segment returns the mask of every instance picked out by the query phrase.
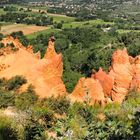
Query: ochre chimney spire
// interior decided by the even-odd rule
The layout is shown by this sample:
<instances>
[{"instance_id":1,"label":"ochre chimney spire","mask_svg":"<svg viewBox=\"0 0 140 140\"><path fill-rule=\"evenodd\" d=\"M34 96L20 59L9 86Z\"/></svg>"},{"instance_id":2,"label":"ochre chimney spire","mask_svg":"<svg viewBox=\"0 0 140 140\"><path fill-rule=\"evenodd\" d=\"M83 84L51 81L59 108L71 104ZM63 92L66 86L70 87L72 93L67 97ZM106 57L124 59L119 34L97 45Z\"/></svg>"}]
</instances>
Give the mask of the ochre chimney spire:
<instances>
[{"instance_id":1,"label":"ochre chimney spire","mask_svg":"<svg viewBox=\"0 0 140 140\"><path fill-rule=\"evenodd\" d=\"M54 46L55 41L55 37L53 36L51 36L48 43L48 47L45 54L44 58L47 58L45 59L52 58L55 54L56 56L56 52Z\"/></svg>"}]
</instances>

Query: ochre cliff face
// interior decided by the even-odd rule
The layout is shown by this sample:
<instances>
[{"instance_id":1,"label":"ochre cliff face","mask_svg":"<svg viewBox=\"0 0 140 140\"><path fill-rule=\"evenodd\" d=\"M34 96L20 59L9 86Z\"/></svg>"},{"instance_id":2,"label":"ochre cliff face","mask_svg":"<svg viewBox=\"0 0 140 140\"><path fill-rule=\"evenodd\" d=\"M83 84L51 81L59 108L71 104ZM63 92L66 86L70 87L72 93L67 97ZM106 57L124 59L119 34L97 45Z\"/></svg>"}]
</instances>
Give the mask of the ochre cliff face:
<instances>
[{"instance_id":1,"label":"ochre cliff face","mask_svg":"<svg viewBox=\"0 0 140 140\"><path fill-rule=\"evenodd\" d=\"M88 95L92 100L91 99L93 105L95 103L104 104L110 102L115 102L122 103L126 96L130 90L134 89L139 92L140 92L140 56L135 57L137 58L131 58L133 57L129 56L126 49L122 49L124 50L117 50L113 53L112 60L112 64L110 68L109 67L109 72L108 74L106 73L100 68L98 72L94 74L91 75L91 78L87 78L89 79L84 81L88 81L87 88L89 92L88 91ZM84 85L82 81L79 81L73 92L71 96L72 101L78 100L82 101L86 94L84 89L85 89ZM96 81L94 84L90 81Z\"/></svg>"},{"instance_id":2,"label":"ochre cliff face","mask_svg":"<svg viewBox=\"0 0 140 140\"><path fill-rule=\"evenodd\" d=\"M65 85L64 85L62 80L61 79L63 71L62 55L56 53L54 48L54 44L52 40L49 40L49 44L46 53L45 57L42 59L40 59L40 52L39 52L35 54L33 53L32 46L25 47L20 43L18 39L15 39L11 37L8 37L2 40L2 41L5 45L6 46L11 43L13 43L16 49L14 52L10 47L6 47L0 50L0 77L10 78L17 75L21 75L25 76L28 81L28 84L23 86L21 90L25 90L29 84L32 84L35 88L36 93L41 97L41 98L54 96L55 97L59 95L65 95L66 93Z\"/></svg>"},{"instance_id":3,"label":"ochre cliff face","mask_svg":"<svg viewBox=\"0 0 140 140\"><path fill-rule=\"evenodd\" d=\"M115 51L112 57L112 64L111 69L109 73L109 75L113 77L114 79L114 83L113 88L111 92L111 96L113 101L120 102L122 102L125 97L127 94L130 88L132 79L134 74L132 65L131 65L129 60L129 56L126 49L122 50L119 50Z\"/></svg>"},{"instance_id":4,"label":"ochre cliff face","mask_svg":"<svg viewBox=\"0 0 140 140\"><path fill-rule=\"evenodd\" d=\"M105 97L109 97L112 95L110 94L114 84L114 78L106 73L106 72L103 71L101 67L98 72L94 74L93 73L91 77L95 79L99 80L100 83L103 89L104 95Z\"/></svg>"},{"instance_id":5,"label":"ochre cliff face","mask_svg":"<svg viewBox=\"0 0 140 140\"><path fill-rule=\"evenodd\" d=\"M111 102L110 95L111 97L111 89L112 91L114 81L112 77L108 75L101 69L97 72L98 73L92 74L91 78L81 78L78 83L71 95L70 97L72 101L76 101L85 102L91 105L93 105L97 103L101 105L102 106L106 104Z\"/></svg>"},{"instance_id":6,"label":"ochre cliff face","mask_svg":"<svg viewBox=\"0 0 140 140\"><path fill-rule=\"evenodd\" d=\"M42 59L39 51L35 55L33 52L33 47L31 46L25 47L20 43L18 39L15 39L9 36L9 37L3 39L2 42L6 46L0 50L0 78L4 77L9 79L10 78L17 75L23 75L28 80L27 84L23 86L21 90L25 90L29 84L32 84L35 88L36 93L38 94L40 98L44 98L53 96L56 97L60 95L66 95L66 90L62 80L63 67L62 58L62 54L57 54L54 47L54 40L50 39L48 45L44 58ZM93 105L97 103L101 105L105 105L106 103L113 102L117 102L121 103L130 90L134 89L140 92L140 55L135 58L129 56L126 49L121 50L116 50L113 54L112 59L112 63L109 69L109 72L107 73L100 68L99 71L93 74L88 78L80 78L73 92L69 96L68 94L69 99L73 102L77 101L78 102L85 102L91 105Z\"/></svg>"},{"instance_id":7,"label":"ochre cliff face","mask_svg":"<svg viewBox=\"0 0 140 140\"><path fill-rule=\"evenodd\" d=\"M103 89L101 85L98 80L91 78L81 78L78 83L70 97L72 100L73 101L85 102L92 105L96 103L97 102L101 104L101 105L105 103L106 102L106 98L105 100Z\"/></svg>"}]
</instances>

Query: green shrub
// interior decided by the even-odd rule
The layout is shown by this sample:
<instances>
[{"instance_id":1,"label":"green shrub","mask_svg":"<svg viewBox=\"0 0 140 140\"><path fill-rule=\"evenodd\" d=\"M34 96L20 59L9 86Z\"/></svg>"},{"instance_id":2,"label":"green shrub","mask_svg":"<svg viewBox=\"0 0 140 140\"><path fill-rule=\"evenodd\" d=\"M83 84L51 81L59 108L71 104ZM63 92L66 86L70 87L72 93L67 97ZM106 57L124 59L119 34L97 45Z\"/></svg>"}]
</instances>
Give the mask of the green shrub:
<instances>
[{"instance_id":1,"label":"green shrub","mask_svg":"<svg viewBox=\"0 0 140 140\"><path fill-rule=\"evenodd\" d=\"M138 140L140 137L140 107L138 107L135 112L134 115L132 126L132 131L135 133L133 135L134 139Z\"/></svg>"},{"instance_id":2,"label":"green shrub","mask_svg":"<svg viewBox=\"0 0 140 140\"><path fill-rule=\"evenodd\" d=\"M25 139L28 140L45 140L45 133L44 135L45 130L43 126L42 125L37 122L39 121L31 120L25 128Z\"/></svg>"},{"instance_id":3,"label":"green shrub","mask_svg":"<svg viewBox=\"0 0 140 140\"><path fill-rule=\"evenodd\" d=\"M13 50L12 51L16 52L16 51L20 50L19 49L15 47L11 49Z\"/></svg>"},{"instance_id":4,"label":"green shrub","mask_svg":"<svg viewBox=\"0 0 140 140\"><path fill-rule=\"evenodd\" d=\"M11 48L15 48L15 46L13 42L9 44Z\"/></svg>"},{"instance_id":5,"label":"green shrub","mask_svg":"<svg viewBox=\"0 0 140 140\"><path fill-rule=\"evenodd\" d=\"M4 46L4 44L2 43L0 43L0 48L3 48Z\"/></svg>"},{"instance_id":6,"label":"green shrub","mask_svg":"<svg viewBox=\"0 0 140 140\"><path fill-rule=\"evenodd\" d=\"M24 84L28 82L27 81L23 76L14 76L16 77L12 77L9 81L8 79L7 88L9 90L15 90L19 88Z\"/></svg>"},{"instance_id":7,"label":"green shrub","mask_svg":"<svg viewBox=\"0 0 140 140\"><path fill-rule=\"evenodd\" d=\"M127 124L125 124L120 120L121 121L108 120L104 122L99 121L97 122L92 122L89 127L88 131L89 131L88 135L85 138L85 140L94 139L98 140L103 139L112 140L127 139L127 140L131 139L131 132L130 128L125 125Z\"/></svg>"},{"instance_id":8,"label":"green shrub","mask_svg":"<svg viewBox=\"0 0 140 140\"><path fill-rule=\"evenodd\" d=\"M31 86L29 86L26 92L24 92L16 96L15 101L15 106L19 109L24 110L28 109L34 105L37 101L38 100L38 96L36 94L33 90Z\"/></svg>"},{"instance_id":9,"label":"green shrub","mask_svg":"<svg viewBox=\"0 0 140 140\"><path fill-rule=\"evenodd\" d=\"M84 139L85 135L86 137L87 131L87 125L84 120L84 119L79 116L75 116L74 118L69 119L69 121L66 133L67 135L68 131L68 130L72 132L71 137L72 139L77 140ZM67 137L69 136L66 137L68 138L71 136Z\"/></svg>"},{"instance_id":10,"label":"green shrub","mask_svg":"<svg viewBox=\"0 0 140 140\"><path fill-rule=\"evenodd\" d=\"M33 109L34 115L35 115L37 119L41 119L43 121L41 122L45 124L43 125L47 128L45 129L49 129L53 127L55 123L56 119L55 120L54 112L52 110L48 109L48 107L39 106L41 107L37 106L35 106Z\"/></svg>"},{"instance_id":11,"label":"green shrub","mask_svg":"<svg viewBox=\"0 0 140 140\"><path fill-rule=\"evenodd\" d=\"M99 140L101 139L114 140L125 139L130 140L132 139L133 131L131 131L132 123L131 124L131 119L129 119L129 114L126 115L125 110L121 109L116 107L116 110L115 108L111 108L107 110L109 111L105 110L107 109L103 110L102 115L104 115L104 117L101 121L101 118L99 118L99 114L97 112L96 117L94 117L92 122L89 124L88 129L88 134L85 138L85 140L91 139L95 139Z\"/></svg>"},{"instance_id":12,"label":"green shrub","mask_svg":"<svg viewBox=\"0 0 140 140\"><path fill-rule=\"evenodd\" d=\"M28 46L29 43L27 37L26 39L26 35L25 37L22 31L17 31L19 32L14 32L10 34L13 38L19 38L20 42L25 46Z\"/></svg>"},{"instance_id":13,"label":"green shrub","mask_svg":"<svg viewBox=\"0 0 140 140\"><path fill-rule=\"evenodd\" d=\"M5 89L6 83L7 85L7 80L5 78L1 78L0 81L0 88Z\"/></svg>"},{"instance_id":14,"label":"green shrub","mask_svg":"<svg viewBox=\"0 0 140 140\"><path fill-rule=\"evenodd\" d=\"M3 39L4 35L0 33L0 41ZM1 24L0 26L0 31L1 29Z\"/></svg>"},{"instance_id":15,"label":"green shrub","mask_svg":"<svg viewBox=\"0 0 140 140\"><path fill-rule=\"evenodd\" d=\"M93 114L94 116L93 112L93 108L91 105L91 107L87 105L80 103L75 103L72 105L71 106L69 109L69 114L72 118L76 115L78 115L83 118L86 122L88 124L90 124L91 123L93 119Z\"/></svg>"},{"instance_id":16,"label":"green shrub","mask_svg":"<svg viewBox=\"0 0 140 140\"><path fill-rule=\"evenodd\" d=\"M13 106L14 104L15 94L12 92L6 92L0 91L0 109L2 107L6 108L4 107Z\"/></svg>"},{"instance_id":17,"label":"green shrub","mask_svg":"<svg viewBox=\"0 0 140 140\"><path fill-rule=\"evenodd\" d=\"M70 105L70 101L64 96L60 96L56 98L52 97L45 100L44 103L47 107L51 109L57 113L61 114L62 116L63 113L67 113Z\"/></svg>"},{"instance_id":18,"label":"green shrub","mask_svg":"<svg viewBox=\"0 0 140 140\"><path fill-rule=\"evenodd\" d=\"M0 140L18 140L18 136L16 130L15 129L11 127L11 120L9 119L5 116L1 117L3 116L0 116Z\"/></svg>"},{"instance_id":19,"label":"green shrub","mask_svg":"<svg viewBox=\"0 0 140 140\"><path fill-rule=\"evenodd\" d=\"M81 116L77 115L76 115L73 117L68 116L62 119L57 119L57 121L55 125L54 130L57 134L57 138L63 139L66 140L64 139L68 140L66 139L82 140L87 134L87 126L88 126L85 121Z\"/></svg>"}]
</instances>

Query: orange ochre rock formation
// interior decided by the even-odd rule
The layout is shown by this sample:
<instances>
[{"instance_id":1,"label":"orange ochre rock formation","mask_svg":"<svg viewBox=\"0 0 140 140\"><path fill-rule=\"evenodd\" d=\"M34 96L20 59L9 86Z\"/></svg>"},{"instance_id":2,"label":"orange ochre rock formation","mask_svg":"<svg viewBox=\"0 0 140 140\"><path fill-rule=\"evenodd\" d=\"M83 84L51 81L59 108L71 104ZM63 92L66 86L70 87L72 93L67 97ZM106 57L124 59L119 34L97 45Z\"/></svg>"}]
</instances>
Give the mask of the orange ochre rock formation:
<instances>
[{"instance_id":1,"label":"orange ochre rock formation","mask_svg":"<svg viewBox=\"0 0 140 140\"><path fill-rule=\"evenodd\" d=\"M47 50L44 58L40 60L40 52L39 52L35 54L33 52L32 46L25 47L20 43L18 39L14 39L14 38L10 36L8 37L3 39L2 42L5 46L4 48L0 49L0 78L4 77L8 79L14 76L18 75L22 75L27 78L28 83L21 88L26 89L29 84L32 84L35 88L36 93L41 97L41 98L54 96L55 97L59 95L65 95L66 93L65 85L63 83L62 78L61 80L63 69L62 56L61 54L57 54L54 49L54 43L50 38ZM14 44L15 48L16 48L15 51L11 49L10 45L12 44L10 43Z\"/></svg>"},{"instance_id":2,"label":"orange ochre rock formation","mask_svg":"<svg viewBox=\"0 0 140 140\"><path fill-rule=\"evenodd\" d=\"M18 39L14 39L14 38L10 36L6 38L4 38L1 42L6 46L0 50L0 78L4 77L8 79L14 76L19 75L23 75L28 80L27 84L23 86L21 90L25 90L29 84L32 84L35 88L36 93L42 98L54 96L55 97L63 95L67 95L66 92L65 86L62 80L63 69L62 54L57 54L54 47L54 42L53 38L50 38L46 52L44 58L41 59L40 52L33 53L33 47L31 46L25 47L20 43ZM73 92L68 95L69 99L73 102L77 101L78 102L85 102L91 105L98 103L101 105L111 102L117 102L121 103L130 90L134 89L140 92L140 56L133 58L129 56L126 49L121 50L116 50L113 54L112 59L112 63L110 68L108 74L100 67L99 71L93 74L88 78L80 78Z\"/></svg>"},{"instance_id":3,"label":"orange ochre rock formation","mask_svg":"<svg viewBox=\"0 0 140 140\"><path fill-rule=\"evenodd\" d=\"M123 101L130 90L134 89L140 92L140 56L135 57L137 58L132 58L132 57L128 55L127 51L125 48L122 50L117 50L113 53L112 60L112 64L109 70L109 73L104 72L100 67L99 71L94 74L91 75L91 78L81 78L75 88L71 95L72 100L77 101L75 100L80 101L82 102L87 101L91 104L95 104L97 102L102 105L109 102L116 102L120 103L123 102Z\"/></svg>"}]
</instances>

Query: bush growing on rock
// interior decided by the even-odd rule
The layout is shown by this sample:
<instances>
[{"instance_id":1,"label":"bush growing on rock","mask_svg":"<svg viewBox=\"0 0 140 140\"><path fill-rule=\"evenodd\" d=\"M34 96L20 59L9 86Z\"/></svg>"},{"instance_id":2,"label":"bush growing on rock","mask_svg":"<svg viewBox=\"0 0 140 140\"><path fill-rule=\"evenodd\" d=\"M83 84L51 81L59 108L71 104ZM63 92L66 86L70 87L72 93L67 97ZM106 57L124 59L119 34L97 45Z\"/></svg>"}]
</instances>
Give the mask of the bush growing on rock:
<instances>
[{"instance_id":1,"label":"bush growing on rock","mask_svg":"<svg viewBox=\"0 0 140 140\"><path fill-rule=\"evenodd\" d=\"M16 90L17 89L21 86L27 82L27 81L24 77L20 76L14 76L16 77L12 77L12 78L8 80L7 87L8 90Z\"/></svg>"}]
</instances>

